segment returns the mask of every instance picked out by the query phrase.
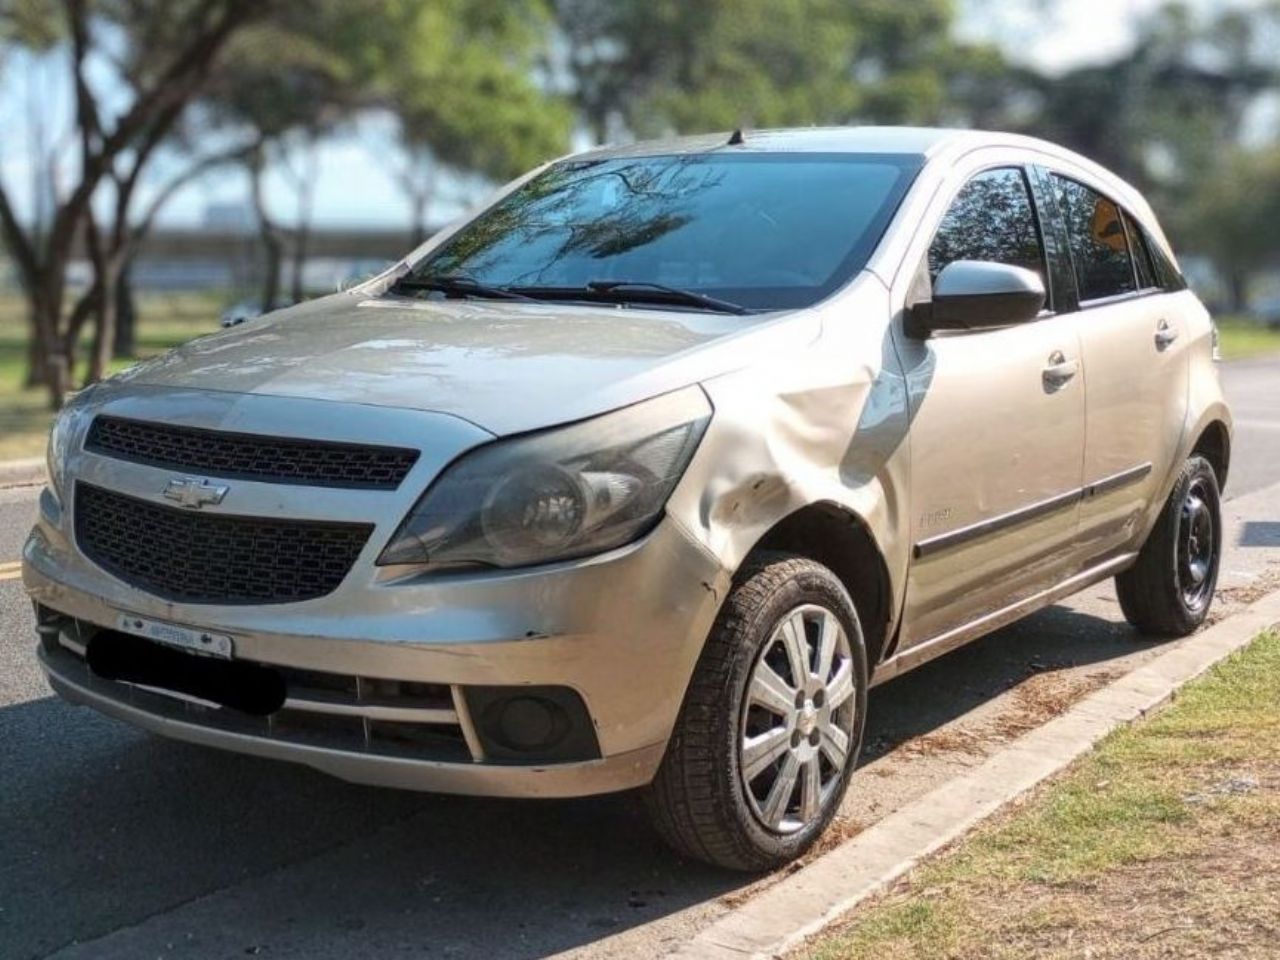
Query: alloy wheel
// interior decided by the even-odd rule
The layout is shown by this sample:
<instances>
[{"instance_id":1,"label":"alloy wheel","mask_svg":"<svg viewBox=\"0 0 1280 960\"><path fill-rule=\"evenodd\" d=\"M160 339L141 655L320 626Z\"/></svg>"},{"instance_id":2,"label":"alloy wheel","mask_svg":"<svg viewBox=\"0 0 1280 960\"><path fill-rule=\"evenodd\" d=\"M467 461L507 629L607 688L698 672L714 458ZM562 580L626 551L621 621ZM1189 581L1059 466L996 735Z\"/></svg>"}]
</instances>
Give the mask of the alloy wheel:
<instances>
[{"instance_id":1,"label":"alloy wheel","mask_svg":"<svg viewBox=\"0 0 1280 960\"><path fill-rule=\"evenodd\" d=\"M767 829L783 834L794 833L820 817L827 804L838 789L855 747L852 736L858 707L850 642L836 614L818 605L802 605L785 614L762 649L749 678L742 713L739 758L740 776L753 813Z\"/></svg>"}]
</instances>

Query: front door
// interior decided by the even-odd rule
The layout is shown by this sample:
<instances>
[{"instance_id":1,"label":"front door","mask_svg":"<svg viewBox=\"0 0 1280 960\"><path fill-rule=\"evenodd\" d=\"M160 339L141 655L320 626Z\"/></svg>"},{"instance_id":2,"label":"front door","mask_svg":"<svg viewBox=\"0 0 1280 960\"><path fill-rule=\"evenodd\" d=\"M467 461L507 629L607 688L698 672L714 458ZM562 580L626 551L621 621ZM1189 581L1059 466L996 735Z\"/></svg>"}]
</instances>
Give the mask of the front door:
<instances>
[{"instance_id":1,"label":"front door","mask_svg":"<svg viewBox=\"0 0 1280 960\"><path fill-rule=\"evenodd\" d=\"M908 578L901 650L938 637L1053 585L1072 572L1085 434L1085 389L1076 314L1055 315L1052 302L1039 319L1017 326L992 330L938 334L922 342L899 333L899 348L912 387L913 417L910 428L912 560ZM927 269L932 279L949 262L959 259L999 261L1047 273L1041 232L1025 172L1017 166L979 172L961 188L939 225L929 250Z\"/></svg>"}]
</instances>

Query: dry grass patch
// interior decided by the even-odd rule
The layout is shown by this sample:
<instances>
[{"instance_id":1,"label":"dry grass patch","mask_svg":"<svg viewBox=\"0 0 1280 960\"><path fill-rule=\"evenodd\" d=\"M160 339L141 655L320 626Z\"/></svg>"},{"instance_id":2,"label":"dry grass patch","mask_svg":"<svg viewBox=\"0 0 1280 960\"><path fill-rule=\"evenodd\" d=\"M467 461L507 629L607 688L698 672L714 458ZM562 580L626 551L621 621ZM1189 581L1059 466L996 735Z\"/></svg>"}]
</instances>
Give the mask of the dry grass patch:
<instances>
[{"instance_id":1,"label":"dry grass patch","mask_svg":"<svg viewBox=\"0 0 1280 960\"><path fill-rule=\"evenodd\" d=\"M1152 718L1116 732L1063 776L908 878L800 954L818 960L941 958L1035 958L1276 957L1280 946L1280 634L1268 634L1182 691L1175 703Z\"/></svg>"}]
</instances>

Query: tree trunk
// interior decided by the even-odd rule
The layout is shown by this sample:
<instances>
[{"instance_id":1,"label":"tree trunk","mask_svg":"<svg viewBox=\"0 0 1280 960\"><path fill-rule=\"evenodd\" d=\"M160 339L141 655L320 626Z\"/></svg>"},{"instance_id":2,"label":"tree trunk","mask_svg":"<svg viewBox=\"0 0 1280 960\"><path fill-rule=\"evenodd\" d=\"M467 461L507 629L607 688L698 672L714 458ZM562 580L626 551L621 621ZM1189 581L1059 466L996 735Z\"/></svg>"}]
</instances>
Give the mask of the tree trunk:
<instances>
[{"instance_id":1,"label":"tree trunk","mask_svg":"<svg viewBox=\"0 0 1280 960\"><path fill-rule=\"evenodd\" d=\"M132 359L136 357L137 351L136 329L137 317L136 305L132 283L132 260L130 257L122 266L117 280L115 292L116 310L113 354L116 359Z\"/></svg>"},{"instance_id":2,"label":"tree trunk","mask_svg":"<svg viewBox=\"0 0 1280 960\"><path fill-rule=\"evenodd\" d=\"M95 333L89 368L84 381L84 387L97 382L106 376L113 355L116 333L118 291L123 264L118 254L105 258L97 284L98 288Z\"/></svg>"},{"instance_id":3,"label":"tree trunk","mask_svg":"<svg viewBox=\"0 0 1280 960\"><path fill-rule=\"evenodd\" d=\"M426 240L426 211L429 199L423 191L414 191L411 197L412 223L412 234L410 248L415 249Z\"/></svg>"},{"instance_id":4,"label":"tree trunk","mask_svg":"<svg viewBox=\"0 0 1280 960\"><path fill-rule=\"evenodd\" d=\"M259 144L248 159L251 188L251 197L263 251L263 271L261 293L261 308L264 313L274 309L279 294L281 267L283 256L283 240L279 229L270 216L266 208L263 187L263 173L265 144Z\"/></svg>"},{"instance_id":5,"label":"tree trunk","mask_svg":"<svg viewBox=\"0 0 1280 960\"><path fill-rule=\"evenodd\" d=\"M1231 312L1238 314L1248 312L1250 305L1250 277L1248 272L1236 266L1227 269L1228 292Z\"/></svg>"},{"instance_id":6,"label":"tree trunk","mask_svg":"<svg viewBox=\"0 0 1280 960\"><path fill-rule=\"evenodd\" d=\"M45 385L47 373L46 368L47 358L44 341L38 334L39 325L34 315L35 307L29 304L28 308L29 316L27 329L28 353L26 372L24 383L25 389L32 389Z\"/></svg>"},{"instance_id":7,"label":"tree trunk","mask_svg":"<svg viewBox=\"0 0 1280 960\"><path fill-rule=\"evenodd\" d=\"M33 339L40 340L39 351L41 358L41 383L48 391L50 410L60 410L71 383L68 356L58 336L58 324L61 307L60 301L53 302L41 296L37 301L34 308L35 333Z\"/></svg>"},{"instance_id":8,"label":"tree trunk","mask_svg":"<svg viewBox=\"0 0 1280 960\"><path fill-rule=\"evenodd\" d=\"M291 278L291 299L294 304L302 301L305 295L304 272L310 237L310 225L308 221L299 224L294 234L294 243L292 251Z\"/></svg>"},{"instance_id":9,"label":"tree trunk","mask_svg":"<svg viewBox=\"0 0 1280 960\"><path fill-rule=\"evenodd\" d=\"M66 322L66 327L61 334L61 356L66 368L69 380L73 378L78 361L80 340L85 327L89 320L97 316L100 287L96 277L95 282L80 298L72 308Z\"/></svg>"},{"instance_id":10,"label":"tree trunk","mask_svg":"<svg viewBox=\"0 0 1280 960\"><path fill-rule=\"evenodd\" d=\"M65 254L55 259L51 259L40 272L33 303L36 337L42 341L41 350L44 359L43 382L49 392L49 407L53 410L60 410L71 383L71 363L59 333L65 289Z\"/></svg>"},{"instance_id":11,"label":"tree trunk","mask_svg":"<svg viewBox=\"0 0 1280 960\"><path fill-rule=\"evenodd\" d=\"M297 218L293 234L291 299L293 303L300 303L305 297L304 271L309 247L314 209L314 192L319 173L317 137L316 133L308 132L305 139L305 145L300 170L295 173L295 184L297 200Z\"/></svg>"},{"instance_id":12,"label":"tree trunk","mask_svg":"<svg viewBox=\"0 0 1280 960\"><path fill-rule=\"evenodd\" d=\"M282 241L274 227L266 224L260 224L260 238L263 245L263 272L261 292L261 308L264 313L269 312L275 308L279 293L281 266L283 256Z\"/></svg>"}]
</instances>

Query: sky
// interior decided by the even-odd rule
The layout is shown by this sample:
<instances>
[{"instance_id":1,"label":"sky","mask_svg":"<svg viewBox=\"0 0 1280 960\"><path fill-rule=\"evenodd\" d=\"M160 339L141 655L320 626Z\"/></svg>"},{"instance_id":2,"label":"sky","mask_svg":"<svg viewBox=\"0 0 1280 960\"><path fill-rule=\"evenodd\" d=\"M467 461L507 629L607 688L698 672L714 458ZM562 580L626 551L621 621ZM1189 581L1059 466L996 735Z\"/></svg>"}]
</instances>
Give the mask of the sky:
<instances>
[{"instance_id":1,"label":"sky","mask_svg":"<svg viewBox=\"0 0 1280 960\"><path fill-rule=\"evenodd\" d=\"M1131 45L1135 22L1159 6L1162 0L960 0L959 34L967 39L997 42L1009 57L1051 72L1111 58ZM394 148L393 127L388 118L369 118L352 131L323 145L318 158L319 176L315 196L316 225L408 229L409 206L389 173L385 159ZM65 134L70 114L70 99L63 74L56 64L36 67L19 58L10 60L0 72L0 128L10 132L0 144L0 175L16 201L26 204L31 176L26 137L31 135L30 105L37 104L46 127L61 134L68 148L74 146ZM245 176L233 169L211 175L172 197L157 222L171 226L200 226L210 206L238 210L246 204L247 185ZM268 178L267 195L270 207L285 223L292 222L296 208L289 182L279 171ZM459 196L438 202L430 217L435 224L454 218L479 197L474 188L449 190ZM1207 8L1247 4L1251 0L1192 0L1192 6Z\"/></svg>"}]
</instances>

